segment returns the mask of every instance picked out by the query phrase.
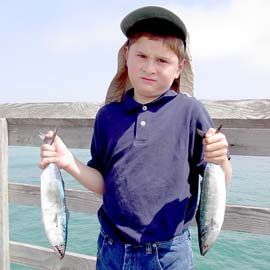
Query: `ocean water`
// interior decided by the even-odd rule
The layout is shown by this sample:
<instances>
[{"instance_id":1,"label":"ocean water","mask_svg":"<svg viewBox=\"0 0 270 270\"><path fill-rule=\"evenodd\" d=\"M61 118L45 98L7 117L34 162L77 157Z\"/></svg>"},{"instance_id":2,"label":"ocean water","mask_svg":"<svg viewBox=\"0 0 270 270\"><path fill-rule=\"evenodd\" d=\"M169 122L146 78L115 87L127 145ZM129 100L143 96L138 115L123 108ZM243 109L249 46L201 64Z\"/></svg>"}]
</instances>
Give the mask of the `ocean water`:
<instances>
[{"instance_id":1,"label":"ocean water","mask_svg":"<svg viewBox=\"0 0 270 270\"><path fill-rule=\"evenodd\" d=\"M270 236L252 234L229 231L222 231L218 240L213 248L203 257L199 254L197 234L196 228L191 228L193 250L194 252L195 269L204 270L270 270ZM270 157L254 157L232 156L233 178L232 182L228 189L227 200L229 204L237 204L270 207ZM40 208L20 205L10 204L9 210L10 220L10 240L47 247L51 248L46 238L41 221L41 213ZM70 213L68 243L67 250L73 252L96 256L96 241L99 230L99 225L96 215L89 215L72 212ZM33 147L15 147L9 146L9 178L11 182L15 182L31 184L39 184L41 171L38 167L39 159L39 148ZM66 188L72 188L83 189L83 187L76 182L67 174L63 171L63 175L66 184ZM81 149L72 149L72 151L82 162L87 162L89 158L89 151ZM12 269L29 270L33 268L12 264Z\"/></svg>"}]
</instances>

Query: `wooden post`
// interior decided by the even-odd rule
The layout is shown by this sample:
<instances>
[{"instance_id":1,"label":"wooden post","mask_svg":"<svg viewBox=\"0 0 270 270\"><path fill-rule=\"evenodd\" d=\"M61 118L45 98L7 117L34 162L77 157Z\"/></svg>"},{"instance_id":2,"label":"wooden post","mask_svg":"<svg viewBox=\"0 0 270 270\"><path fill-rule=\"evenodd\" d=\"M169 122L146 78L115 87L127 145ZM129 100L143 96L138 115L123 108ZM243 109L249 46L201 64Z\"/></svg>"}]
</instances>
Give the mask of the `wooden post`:
<instances>
[{"instance_id":1,"label":"wooden post","mask_svg":"<svg viewBox=\"0 0 270 270\"><path fill-rule=\"evenodd\" d=\"M7 123L6 119L0 118L0 270L10 270L10 264L9 241L9 215L8 206L9 208L8 201L8 138Z\"/></svg>"}]
</instances>

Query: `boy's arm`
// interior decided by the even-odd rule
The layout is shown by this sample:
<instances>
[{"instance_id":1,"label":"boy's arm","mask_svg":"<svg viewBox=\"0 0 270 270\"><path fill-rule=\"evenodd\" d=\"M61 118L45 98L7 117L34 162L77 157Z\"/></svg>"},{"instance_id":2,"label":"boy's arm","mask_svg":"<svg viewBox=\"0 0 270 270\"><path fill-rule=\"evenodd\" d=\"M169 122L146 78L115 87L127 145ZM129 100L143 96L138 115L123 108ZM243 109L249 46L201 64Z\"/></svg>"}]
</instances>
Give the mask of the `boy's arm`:
<instances>
[{"instance_id":1,"label":"boy's arm","mask_svg":"<svg viewBox=\"0 0 270 270\"><path fill-rule=\"evenodd\" d=\"M206 162L212 163L220 165L223 170L225 174L225 180L227 185L230 183L232 174L232 169L230 163L228 159L228 143L226 138L225 135L220 132L216 133L216 129L210 128L207 132L204 139L203 138L204 150L204 158Z\"/></svg>"},{"instance_id":2,"label":"boy's arm","mask_svg":"<svg viewBox=\"0 0 270 270\"><path fill-rule=\"evenodd\" d=\"M52 145L46 144L41 145L41 161L39 167L43 170L46 166L46 165L53 162L57 164L59 168L65 170L74 177L77 181L88 189L94 192L102 195L104 192L104 182L103 177L99 171L84 164L77 159L68 149L59 136L56 136ZM51 131L44 135L48 138L52 137L52 133Z\"/></svg>"},{"instance_id":3,"label":"boy's arm","mask_svg":"<svg viewBox=\"0 0 270 270\"><path fill-rule=\"evenodd\" d=\"M221 166L223 170L225 173L225 177L226 185L228 185L231 181L232 174L232 170L231 165L229 160L228 159L222 163Z\"/></svg>"},{"instance_id":4,"label":"boy's arm","mask_svg":"<svg viewBox=\"0 0 270 270\"><path fill-rule=\"evenodd\" d=\"M103 195L104 191L104 182L103 177L99 171L82 163L73 155L73 160L72 164L64 169L70 174L81 184L88 189L98 194Z\"/></svg>"}]
</instances>

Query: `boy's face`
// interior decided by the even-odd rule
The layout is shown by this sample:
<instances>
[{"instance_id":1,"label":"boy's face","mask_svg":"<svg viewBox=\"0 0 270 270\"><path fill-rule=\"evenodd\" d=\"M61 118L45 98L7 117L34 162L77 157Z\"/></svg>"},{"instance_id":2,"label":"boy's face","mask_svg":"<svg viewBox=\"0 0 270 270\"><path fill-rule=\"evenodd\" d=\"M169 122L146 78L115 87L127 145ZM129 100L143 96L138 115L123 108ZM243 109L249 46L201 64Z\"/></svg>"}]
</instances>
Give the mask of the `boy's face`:
<instances>
[{"instance_id":1,"label":"boy's face","mask_svg":"<svg viewBox=\"0 0 270 270\"><path fill-rule=\"evenodd\" d=\"M178 78L184 66L184 60L180 63L176 54L163 43L163 39L160 38L153 40L146 37L142 36L136 42L126 49L126 57L129 79L134 89L134 99L138 102L144 104L151 102L167 91L171 86L175 78Z\"/></svg>"}]
</instances>

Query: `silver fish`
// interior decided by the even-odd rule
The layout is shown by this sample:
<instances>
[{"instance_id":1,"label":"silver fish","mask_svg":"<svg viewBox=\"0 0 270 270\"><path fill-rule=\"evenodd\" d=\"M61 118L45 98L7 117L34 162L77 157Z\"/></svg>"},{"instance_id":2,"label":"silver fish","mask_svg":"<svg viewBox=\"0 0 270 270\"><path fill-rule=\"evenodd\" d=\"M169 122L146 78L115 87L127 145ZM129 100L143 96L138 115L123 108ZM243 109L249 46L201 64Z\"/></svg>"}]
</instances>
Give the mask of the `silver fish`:
<instances>
[{"instance_id":1,"label":"silver fish","mask_svg":"<svg viewBox=\"0 0 270 270\"><path fill-rule=\"evenodd\" d=\"M41 183L40 187L41 201L42 219L46 235L50 243L54 249L61 259L63 259L65 255L66 248L67 242L67 235L68 221L69 213L66 204L65 194L64 183L60 170L55 163L49 163L43 171L41 175ZM48 144L52 144L55 136L56 136L56 129L52 138L50 139L44 139L44 134L39 136L45 141L43 142Z\"/></svg>"},{"instance_id":2,"label":"silver fish","mask_svg":"<svg viewBox=\"0 0 270 270\"><path fill-rule=\"evenodd\" d=\"M225 174L220 165L208 163L205 170L201 186L201 189L199 207L196 216L198 227L198 234L200 251L201 255L205 255L209 249L213 246L217 239L220 233L223 223L225 214L226 202L226 193ZM198 132L201 136L203 135L202 131L198 130ZM215 131L219 132L221 126Z\"/></svg>"}]
</instances>

